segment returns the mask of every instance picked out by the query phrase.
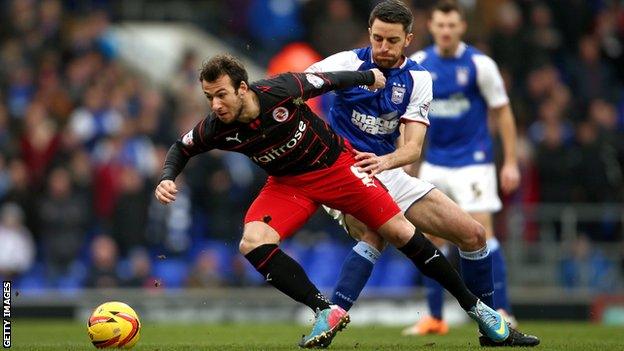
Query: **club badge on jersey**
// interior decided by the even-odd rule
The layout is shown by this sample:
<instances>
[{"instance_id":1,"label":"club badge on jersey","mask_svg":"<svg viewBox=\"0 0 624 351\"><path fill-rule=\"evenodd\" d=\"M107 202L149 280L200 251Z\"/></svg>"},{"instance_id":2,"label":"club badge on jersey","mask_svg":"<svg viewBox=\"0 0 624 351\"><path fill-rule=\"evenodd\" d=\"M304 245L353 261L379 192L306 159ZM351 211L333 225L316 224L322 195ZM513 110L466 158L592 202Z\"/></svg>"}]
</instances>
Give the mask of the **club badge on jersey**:
<instances>
[{"instance_id":1,"label":"club badge on jersey","mask_svg":"<svg viewBox=\"0 0 624 351\"><path fill-rule=\"evenodd\" d=\"M400 104L403 102L406 90L405 85L400 85L402 86L393 86L392 89L391 101L395 104Z\"/></svg>"},{"instance_id":2,"label":"club badge on jersey","mask_svg":"<svg viewBox=\"0 0 624 351\"><path fill-rule=\"evenodd\" d=\"M289 112L287 108L283 107L279 107L275 108L272 113L273 118L278 122L283 122L288 119L289 115Z\"/></svg>"},{"instance_id":3,"label":"club badge on jersey","mask_svg":"<svg viewBox=\"0 0 624 351\"><path fill-rule=\"evenodd\" d=\"M193 141L193 130L190 130L189 132L185 134L182 138L182 143L187 146L193 146L194 142Z\"/></svg>"},{"instance_id":4,"label":"club badge on jersey","mask_svg":"<svg viewBox=\"0 0 624 351\"><path fill-rule=\"evenodd\" d=\"M470 67L460 66L456 68L456 78L457 84L461 86L465 86L469 83L470 73Z\"/></svg>"}]
</instances>

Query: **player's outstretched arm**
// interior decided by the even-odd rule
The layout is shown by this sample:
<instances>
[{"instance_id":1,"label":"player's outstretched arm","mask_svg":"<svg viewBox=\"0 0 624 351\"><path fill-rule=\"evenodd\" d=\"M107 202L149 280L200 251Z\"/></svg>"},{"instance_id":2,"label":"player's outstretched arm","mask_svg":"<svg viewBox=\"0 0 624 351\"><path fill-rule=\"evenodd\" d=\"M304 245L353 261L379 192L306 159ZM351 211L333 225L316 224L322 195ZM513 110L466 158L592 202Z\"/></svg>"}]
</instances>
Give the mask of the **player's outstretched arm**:
<instances>
[{"instance_id":1,"label":"player's outstretched arm","mask_svg":"<svg viewBox=\"0 0 624 351\"><path fill-rule=\"evenodd\" d=\"M182 171L191 157L198 154L211 150L213 146L211 142L211 128L206 127L210 124L210 119L206 118L200 122L191 130L174 143L170 148L167 153L161 174L159 183L155 190L155 196L161 203L166 204L175 201L175 196L178 191L174 182L176 178Z\"/></svg>"},{"instance_id":2,"label":"player's outstretched arm","mask_svg":"<svg viewBox=\"0 0 624 351\"><path fill-rule=\"evenodd\" d=\"M167 154L161 175L160 181L155 190L155 196L162 204L168 204L175 201L177 190L177 188L174 182L175 178L180 174L190 157L184 154L183 147L179 141L172 145Z\"/></svg>"},{"instance_id":3,"label":"player's outstretched arm","mask_svg":"<svg viewBox=\"0 0 624 351\"><path fill-rule=\"evenodd\" d=\"M334 90L352 87L362 85L374 90L375 89L384 88L386 80L382 73L377 69L362 71L341 71L310 73L286 73L273 78L275 85L283 89L283 95L305 100L325 93Z\"/></svg>"}]
</instances>

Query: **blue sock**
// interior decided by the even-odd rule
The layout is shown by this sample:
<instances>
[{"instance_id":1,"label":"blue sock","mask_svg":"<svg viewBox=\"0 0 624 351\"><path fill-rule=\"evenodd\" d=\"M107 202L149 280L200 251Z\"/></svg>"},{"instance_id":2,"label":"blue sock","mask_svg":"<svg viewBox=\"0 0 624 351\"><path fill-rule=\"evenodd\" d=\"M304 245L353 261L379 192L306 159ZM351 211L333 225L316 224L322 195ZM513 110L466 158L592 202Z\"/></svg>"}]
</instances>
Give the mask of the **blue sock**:
<instances>
[{"instance_id":1,"label":"blue sock","mask_svg":"<svg viewBox=\"0 0 624 351\"><path fill-rule=\"evenodd\" d=\"M478 297L482 302L491 307L493 307L494 292L492 272L493 267L491 255L487 245L476 251L471 252L459 251L462 276L466 285L470 291Z\"/></svg>"},{"instance_id":2,"label":"blue sock","mask_svg":"<svg viewBox=\"0 0 624 351\"><path fill-rule=\"evenodd\" d=\"M495 309L503 308L507 313L511 314L511 307L507 293L506 270L506 265L502 250L498 241L496 238L488 239L488 246L490 250L492 258L493 267L494 297Z\"/></svg>"},{"instance_id":3,"label":"blue sock","mask_svg":"<svg viewBox=\"0 0 624 351\"><path fill-rule=\"evenodd\" d=\"M344 261L336 287L331 296L332 303L338 305L344 309L349 310L365 286L372 273L373 268L380 255L379 251L364 242L359 242L349 253Z\"/></svg>"},{"instance_id":4,"label":"blue sock","mask_svg":"<svg viewBox=\"0 0 624 351\"><path fill-rule=\"evenodd\" d=\"M423 282L426 289L426 296L430 314L433 317L437 319L442 319L443 296L444 290L442 286L436 281L428 277L423 275Z\"/></svg>"}]
</instances>

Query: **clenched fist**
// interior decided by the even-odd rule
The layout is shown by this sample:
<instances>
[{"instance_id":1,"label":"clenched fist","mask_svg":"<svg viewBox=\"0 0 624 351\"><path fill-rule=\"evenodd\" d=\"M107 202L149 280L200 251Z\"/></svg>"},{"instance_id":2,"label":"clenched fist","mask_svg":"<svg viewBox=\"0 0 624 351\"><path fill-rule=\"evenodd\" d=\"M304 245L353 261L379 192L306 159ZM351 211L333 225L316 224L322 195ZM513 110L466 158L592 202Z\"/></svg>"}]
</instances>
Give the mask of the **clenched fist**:
<instances>
[{"instance_id":1,"label":"clenched fist","mask_svg":"<svg viewBox=\"0 0 624 351\"><path fill-rule=\"evenodd\" d=\"M368 86L369 90L373 91L384 87L386 82L386 79L382 72L378 69L374 68L370 70L373 72L375 79L374 83L372 85Z\"/></svg>"},{"instance_id":2,"label":"clenched fist","mask_svg":"<svg viewBox=\"0 0 624 351\"><path fill-rule=\"evenodd\" d=\"M155 196L160 202L164 204L168 204L176 200L177 189L176 184L170 180L162 180L158 185L155 190Z\"/></svg>"}]
</instances>

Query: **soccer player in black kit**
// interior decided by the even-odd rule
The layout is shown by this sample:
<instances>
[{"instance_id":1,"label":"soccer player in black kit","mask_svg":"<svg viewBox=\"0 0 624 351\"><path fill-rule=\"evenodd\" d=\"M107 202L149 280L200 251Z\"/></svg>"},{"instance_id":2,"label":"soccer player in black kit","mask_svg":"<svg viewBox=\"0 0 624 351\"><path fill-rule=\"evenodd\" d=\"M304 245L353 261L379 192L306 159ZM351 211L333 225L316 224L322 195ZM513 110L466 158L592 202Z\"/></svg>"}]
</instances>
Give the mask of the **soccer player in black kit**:
<instances>
[{"instance_id":1,"label":"soccer player in black kit","mask_svg":"<svg viewBox=\"0 0 624 351\"><path fill-rule=\"evenodd\" d=\"M379 70L314 73L288 73L249 84L246 70L238 60L229 55L216 55L203 65L200 75L202 88L211 106L212 112L172 146L167 154L160 181L155 191L156 198L164 204L174 202L177 190L174 181L191 156L214 149L236 151L246 155L269 174L267 182L247 212L239 250L270 284L293 299L306 305L317 313L312 333L301 340L300 346L308 348L322 346L349 322L348 313L337 305L332 305L309 280L301 266L278 247L280 241L289 237L307 221L321 203L352 215L374 230L402 252L426 275L438 281L457 299L464 310L485 330L496 329L492 322L493 311L470 292L444 256L437 254L436 249L404 216L379 181L355 167L355 160L351 146L305 105L305 100L332 90L356 86L373 91L385 85L385 78ZM510 333L506 330L495 330L503 338Z\"/></svg>"}]
</instances>

